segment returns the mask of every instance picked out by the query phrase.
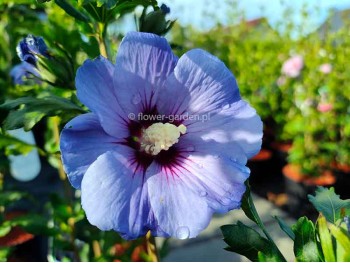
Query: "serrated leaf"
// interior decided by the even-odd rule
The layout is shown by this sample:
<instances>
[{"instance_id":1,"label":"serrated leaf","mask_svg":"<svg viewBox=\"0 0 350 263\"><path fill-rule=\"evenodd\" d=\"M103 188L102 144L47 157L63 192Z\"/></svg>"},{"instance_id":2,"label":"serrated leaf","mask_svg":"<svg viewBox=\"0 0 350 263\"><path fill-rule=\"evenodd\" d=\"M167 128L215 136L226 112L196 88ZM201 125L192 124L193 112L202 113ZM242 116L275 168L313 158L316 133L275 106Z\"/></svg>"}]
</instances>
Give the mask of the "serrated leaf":
<instances>
[{"instance_id":1,"label":"serrated leaf","mask_svg":"<svg viewBox=\"0 0 350 263\"><path fill-rule=\"evenodd\" d=\"M321 215L317 221L318 225L318 234L320 241L324 257L326 262L332 262L336 261L335 258L334 250L332 241L332 237L328 229L326 219Z\"/></svg>"},{"instance_id":2,"label":"serrated leaf","mask_svg":"<svg viewBox=\"0 0 350 263\"><path fill-rule=\"evenodd\" d=\"M347 215L350 211L350 200L344 200L340 199L339 195L336 194L333 187L329 189L324 187L318 187L316 191L316 196L308 195L310 201L318 211L324 215L328 222L335 224L337 220L341 218L342 210L347 210Z\"/></svg>"},{"instance_id":3,"label":"serrated leaf","mask_svg":"<svg viewBox=\"0 0 350 263\"><path fill-rule=\"evenodd\" d=\"M316 240L315 232L315 228L312 222L305 217L301 217L297 222L292 228L294 235L295 233L294 248L294 252L297 261L303 261L301 262L309 261L313 262L321 260L318 251Z\"/></svg>"},{"instance_id":4,"label":"serrated leaf","mask_svg":"<svg viewBox=\"0 0 350 263\"><path fill-rule=\"evenodd\" d=\"M225 225L220 228L222 232L224 237L224 241L230 246L225 249L242 255L253 261L257 261L261 259L268 261L284 261L284 259L280 258L273 245L269 240L261 236L257 231L250 227L249 227L238 221L236 225Z\"/></svg>"},{"instance_id":5,"label":"serrated leaf","mask_svg":"<svg viewBox=\"0 0 350 263\"><path fill-rule=\"evenodd\" d=\"M283 219L277 216L274 216L274 217L277 221L281 229L293 240L295 240L295 235L290 226L287 225Z\"/></svg>"}]
</instances>

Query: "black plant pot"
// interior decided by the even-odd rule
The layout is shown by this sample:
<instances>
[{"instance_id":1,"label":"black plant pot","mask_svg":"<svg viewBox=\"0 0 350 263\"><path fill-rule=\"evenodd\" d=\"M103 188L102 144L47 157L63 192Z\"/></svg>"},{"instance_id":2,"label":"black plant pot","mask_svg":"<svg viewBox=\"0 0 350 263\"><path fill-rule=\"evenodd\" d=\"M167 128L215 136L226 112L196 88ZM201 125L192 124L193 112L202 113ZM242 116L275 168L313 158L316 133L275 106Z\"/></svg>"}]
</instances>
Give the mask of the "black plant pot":
<instances>
[{"instance_id":1,"label":"black plant pot","mask_svg":"<svg viewBox=\"0 0 350 263\"><path fill-rule=\"evenodd\" d=\"M276 193L282 193L284 190L284 185L283 178L281 170L282 166L277 157L273 153L272 151L268 150L269 154L264 154L267 158L263 158L259 157L259 154L254 158L248 161L247 165L251 171L250 179L249 180L253 191L261 196L266 197L269 192Z\"/></svg>"},{"instance_id":2,"label":"black plant pot","mask_svg":"<svg viewBox=\"0 0 350 263\"><path fill-rule=\"evenodd\" d=\"M285 182L285 191L287 195L288 199L286 207L287 210L290 215L295 218L298 218L305 215L309 218L315 218L317 215L316 211L311 204L308 199L308 194L314 194L317 186L304 184L303 182L297 182L285 176L284 178Z\"/></svg>"},{"instance_id":3,"label":"black plant pot","mask_svg":"<svg viewBox=\"0 0 350 263\"><path fill-rule=\"evenodd\" d=\"M336 169L332 172L336 175L337 180L334 186L336 194L340 195L341 199L350 199L350 172L349 172Z\"/></svg>"},{"instance_id":4,"label":"black plant pot","mask_svg":"<svg viewBox=\"0 0 350 263\"><path fill-rule=\"evenodd\" d=\"M302 216L306 216L312 219L316 219L318 215L317 211L315 209L308 199L308 195L314 195L316 190L317 186L325 186L327 187L334 184L335 180L333 174L327 171L322 176L317 179L313 179L312 177L307 177L304 175L300 174L300 171L297 166L292 165L288 164L283 168L285 191L288 198L288 202L286 208L292 217L297 218ZM320 179L321 177L326 179Z\"/></svg>"}]
</instances>

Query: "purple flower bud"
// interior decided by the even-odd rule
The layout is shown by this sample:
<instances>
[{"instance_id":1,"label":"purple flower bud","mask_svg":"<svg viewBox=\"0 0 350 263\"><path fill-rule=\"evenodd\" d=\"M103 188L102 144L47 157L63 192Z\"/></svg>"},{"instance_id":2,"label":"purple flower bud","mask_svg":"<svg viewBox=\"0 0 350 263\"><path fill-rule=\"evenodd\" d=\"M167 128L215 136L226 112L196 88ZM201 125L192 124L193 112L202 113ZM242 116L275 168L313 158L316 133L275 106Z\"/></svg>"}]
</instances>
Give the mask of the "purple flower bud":
<instances>
[{"instance_id":1,"label":"purple flower bud","mask_svg":"<svg viewBox=\"0 0 350 263\"><path fill-rule=\"evenodd\" d=\"M18 84L22 85L25 84L25 80L31 78L31 77L35 79L35 82L40 83L40 80L37 78L40 78L40 75L36 68L31 64L26 62L23 62L13 67L10 72L10 75L12 79L14 84Z\"/></svg>"},{"instance_id":2,"label":"purple flower bud","mask_svg":"<svg viewBox=\"0 0 350 263\"><path fill-rule=\"evenodd\" d=\"M29 63L33 65L36 65L37 57L39 55L43 56L48 57L48 52L47 47L42 37L36 37L32 35L29 35L26 37L21 41L19 43L16 49L18 55L21 60Z\"/></svg>"},{"instance_id":3,"label":"purple flower bud","mask_svg":"<svg viewBox=\"0 0 350 263\"><path fill-rule=\"evenodd\" d=\"M170 9L167 5L163 4L160 6L161 11L165 14L169 14L170 13Z\"/></svg>"}]
</instances>

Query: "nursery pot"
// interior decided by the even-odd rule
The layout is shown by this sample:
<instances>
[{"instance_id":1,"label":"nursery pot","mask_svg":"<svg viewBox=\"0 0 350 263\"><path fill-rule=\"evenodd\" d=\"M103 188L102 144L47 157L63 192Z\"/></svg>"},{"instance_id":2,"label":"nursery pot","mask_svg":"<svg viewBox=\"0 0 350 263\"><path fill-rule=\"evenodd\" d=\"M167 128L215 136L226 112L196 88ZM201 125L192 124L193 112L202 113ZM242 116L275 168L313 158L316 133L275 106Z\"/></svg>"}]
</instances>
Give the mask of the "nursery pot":
<instances>
[{"instance_id":1,"label":"nursery pot","mask_svg":"<svg viewBox=\"0 0 350 263\"><path fill-rule=\"evenodd\" d=\"M339 194L342 199L350 199L350 193L349 189L350 185L350 165L340 164L336 163L332 163L331 167L333 172L337 179L335 185L334 185L336 194Z\"/></svg>"},{"instance_id":2,"label":"nursery pot","mask_svg":"<svg viewBox=\"0 0 350 263\"><path fill-rule=\"evenodd\" d=\"M278 166L274 155L271 150L266 149L262 149L257 155L249 160L247 165L251 171L250 179L249 180L253 191L260 196L267 197L269 192L275 193L279 193L283 192L283 178L281 175L281 167Z\"/></svg>"},{"instance_id":3,"label":"nursery pot","mask_svg":"<svg viewBox=\"0 0 350 263\"><path fill-rule=\"evenodd\" d=\"M288 164L283 167L283 173L285 181L285 190L288 198L287 209L293 217L298 218L303 215L305 215L311 218L317 216L316 211L311 204L308 199L308 194L314 194L317 186L329 186L333 185L336 181L336 179L332 172L327 170L323 171L321 175L316 177L309 176L301 173L300 166L292 164Z\"/></svg>"},{"instance_id":4,"label":"nursery pot","mask_svg":"<svg viewBox=\"0 0 350 263\"><path fill-rule=\"evenodd\" d=\"M289 151L292 147L292 143L288 142L280 142L276 141L271 143L271 147L273 151L273 153L276 159L277 162L278 160L278 165L279 165L281 170L287 163L287 159Z\"/></svg>"},{"instance_id":5,"label":"nursery pot","mask_svg":"<svg viewBox=\"0 0 350 263\"><path fill-rule=\"evenodd\" d=\"M248 161L247 165L250 169L251 171L250 178L250 182L252 185L261 183L261 182L265 181L271 176L272 176L271 170L272 166L271 157L272 159L272 153L270 150L266 149L261 149L261 151L256 155L250 159Z\"/></svg>"}]
</instances>

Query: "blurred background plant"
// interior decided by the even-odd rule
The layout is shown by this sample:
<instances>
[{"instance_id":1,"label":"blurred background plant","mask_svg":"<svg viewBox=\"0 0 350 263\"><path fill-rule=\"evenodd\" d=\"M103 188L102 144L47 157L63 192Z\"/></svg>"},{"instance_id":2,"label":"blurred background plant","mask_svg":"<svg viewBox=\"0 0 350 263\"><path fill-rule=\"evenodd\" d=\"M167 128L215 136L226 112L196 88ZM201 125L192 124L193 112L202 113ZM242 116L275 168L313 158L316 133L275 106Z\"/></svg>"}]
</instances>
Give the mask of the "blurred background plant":
<instances>
[{"instance_id":1,"label":"blurred background plant","mask_svg":"<svg viewBox=\"0 0 350 263\"><path fill-rule=\"evenodd\" d=\"M236 22L228 25L218 25L206 32L199 31L190 26L186 27L175 25L171 35L174 42L179 46L183 48L180 53L194 47L200 47L210 51L224 61L236 76L242 96L252 104L264 121L264 139L263 148L276 150L276 146L289 151L288 162L297 168L300 177L321 177L324 171L344 168L348 173L349 155L349 105L350 99L346 81L349 77L348 64L344 60L349 51L349 35L347 30L349 23L349 15L347 11L328 14L330 18L316 30L306 34L296 25L291 22L291 10L286 9L284 16L285 22L277 26L283 26L285 30L279 31L272 27L264 17L249 21L240 15L241 19L237 21L237 14L233 13L232 20ZM301 11L303 20L308 21L309 15L305 8ZM334 184L334 179L328 179L325 184ZM334 26L334 17L338 18L336 26Z\"/></svg>"}]
</instances>

